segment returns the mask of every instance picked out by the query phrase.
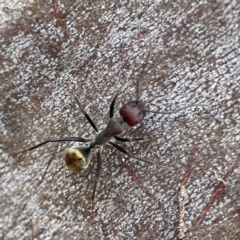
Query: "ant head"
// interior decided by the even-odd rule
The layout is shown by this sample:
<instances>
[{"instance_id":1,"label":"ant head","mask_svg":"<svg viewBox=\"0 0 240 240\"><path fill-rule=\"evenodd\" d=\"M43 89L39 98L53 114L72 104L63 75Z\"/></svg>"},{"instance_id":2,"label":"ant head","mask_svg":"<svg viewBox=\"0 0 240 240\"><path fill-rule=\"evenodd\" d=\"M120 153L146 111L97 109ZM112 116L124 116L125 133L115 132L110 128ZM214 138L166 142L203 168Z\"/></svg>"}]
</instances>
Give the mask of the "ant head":
<instances>
[{"instance_id":1,"label":"ant head","mask_svg":"<svg viewBox=\"0 0 240 240\"><path fill-rule=\"evenodd\" d=\"M133 102L129 102L121 107L119 113L120 111L120 114L123 118L126 123L130 126L134 126L141 122L143 119L145 115L144 104L140 101L131 101Z\"/></svg>"},{"instance_id":2,"label":"ant head","mask_svg":"<svg viewBox=\"0 0 240 240\"><path fill-rule=\"evenodd\" d=\"M78 172L88 167L89 162L91 157L91 148L89 147L81 147L77 148L71 148L66 151L64 159L65 159L66 166L72 171L74 172Z\"/></svg>"}]
</instances>

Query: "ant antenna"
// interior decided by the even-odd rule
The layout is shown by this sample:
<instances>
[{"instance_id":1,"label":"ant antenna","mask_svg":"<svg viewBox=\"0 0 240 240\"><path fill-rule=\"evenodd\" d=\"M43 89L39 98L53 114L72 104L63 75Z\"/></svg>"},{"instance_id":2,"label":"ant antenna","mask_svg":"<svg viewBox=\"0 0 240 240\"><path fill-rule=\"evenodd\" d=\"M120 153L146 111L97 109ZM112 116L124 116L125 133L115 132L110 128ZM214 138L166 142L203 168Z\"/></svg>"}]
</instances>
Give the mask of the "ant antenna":
<instances>
[{"instance_id":1,"label":"ant antenna","mask_svg":"<svg viewBox=\"0 0 240 240\"><path fill-rule=\"evenodd\" d=\"M211 115L209 111L206 109L208 106L203 104L198 104L200 105L194 105L185 107L178 109L173 110L169 112L154 111L150 110L143 110L144 113L158 113L167 115L169 114L173 114L179 112L179 111L194 107L204 107L208 114L209 113Z\"/></svg>"},{"instance_id":2,"label":"ant antenna","mask_svg":"<svg viewBox=\"0 0 240 240\"><path fill-rule=\"evenodd\" d=\"M169 114L173 114L178 112L182 110L184 110L188 108L195 107L200 107L198 106L203 107L207 107L207 105L203 105L202 104L198 105L194 105L185 107L178 109L173 110L168 112L156 111L149 110L145 110L142 112L149 113L156 113L168 115ZM206 111L208 112L207 109Z\"/></svg>"}]
</instances>

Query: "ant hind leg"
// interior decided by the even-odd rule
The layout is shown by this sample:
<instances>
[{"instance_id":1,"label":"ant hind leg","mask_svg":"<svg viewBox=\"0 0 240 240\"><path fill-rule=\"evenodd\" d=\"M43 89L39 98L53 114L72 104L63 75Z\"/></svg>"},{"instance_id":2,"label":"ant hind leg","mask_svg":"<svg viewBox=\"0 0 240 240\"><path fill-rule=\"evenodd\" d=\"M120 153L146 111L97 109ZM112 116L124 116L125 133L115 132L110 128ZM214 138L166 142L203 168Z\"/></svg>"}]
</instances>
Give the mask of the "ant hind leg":
<instances>
[{"instance_id":1,"label":"ant hind leg","mask_svg":"<svg viewBox=\"0 0 240 240\"><path fill-rule=\"evenodd\" d=\"M99 179L102 163L102 159L100 153L100 151L98 151L97 156L97 166L95 180L93 192L92 197L92 201L93 201L95 197L96 187Z\"/></svg>"},{"instance_id":2,"label":"ant hind leg","mask_svg":"<svg viewBox=\"0 0 240 240\"><path fill-rule=\"evenodd\" d=\"M63 138L59 138L48 140L46 141L36 145L28 149L18 152L19 153L21 153L33 150L41 146L51 142L61 142L65 141L74 142L89 142L89 140L84 138L78 137L65 137Z\"/></svg>"},{"instance_id":3,"label":"ant hind leg","mask_svg":"<svg viewBox=\"0 0 240 240\"><path fill-rule=\"evenodd\" d=\"M119 141L126 142L140 141L144 139L145 138L135 138L131 139L127 138L123 138L116 136L114 136L115 139Z\"/></svg>"}]
</instances>

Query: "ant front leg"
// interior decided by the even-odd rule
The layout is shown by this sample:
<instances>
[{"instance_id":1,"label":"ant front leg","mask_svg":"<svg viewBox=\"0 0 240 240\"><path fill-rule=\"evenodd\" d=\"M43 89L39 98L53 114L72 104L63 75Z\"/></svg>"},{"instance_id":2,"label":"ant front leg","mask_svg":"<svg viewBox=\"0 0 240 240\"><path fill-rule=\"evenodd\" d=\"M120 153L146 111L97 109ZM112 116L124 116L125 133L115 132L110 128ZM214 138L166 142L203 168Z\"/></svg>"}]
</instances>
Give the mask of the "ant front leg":
<instances>
[{"instance_id":1,"label":"ant front leg","mask_svg":"<svg viewBox=\"0 0 240 240\"><path fill-rule=\"evenodd\" d=\"M123 84L117 92L112 101L110 105L109 114L110 118L113 118L114 114L114 108L116 100L120 93L120 92L125 84L126 85L128 84L126 83L124 84Z\"/></svg>"},{"instance_id":2,"label":"ant front leg","mask_svg":"<svg viewBox=\"0 0 240 240\"><path fill-rule=\"evenodd\" d=\"M114 108L116 100L120 93L120 92L124 85L123 84L116 94L113 99L110 105L110 109L109 114L110 118L113 118L114 114ZM139 141L144 139L142 138L135 138L131 139L127 138L123 138L116 136L114 136L115 139L119 141L126 142ZM136 125L137 124L135 119L134 125ZM128 102L127 104L123 105L125 106L129 104ZM126 83L127 86L128 82L128 80ZM130 111L134 109L132 107L132 109Z\"/></svg>"},{"instance_id":3,"label":"ant front leg","mask_svg":"<svg viewBox=\"0 0 240 240\"><path fill-rule=\"evenodd\" d=\"M127 77L125 84L123 84L116 94L112 101L110 105L110 109L109 114L111 119L114 115L114 107L116 100L119 95L121 90L122 90L123 86L126 85L127 87L128 83L128 79L130 76L132 72L132 70L130 70Z\"/></svg>"}]
</instances>

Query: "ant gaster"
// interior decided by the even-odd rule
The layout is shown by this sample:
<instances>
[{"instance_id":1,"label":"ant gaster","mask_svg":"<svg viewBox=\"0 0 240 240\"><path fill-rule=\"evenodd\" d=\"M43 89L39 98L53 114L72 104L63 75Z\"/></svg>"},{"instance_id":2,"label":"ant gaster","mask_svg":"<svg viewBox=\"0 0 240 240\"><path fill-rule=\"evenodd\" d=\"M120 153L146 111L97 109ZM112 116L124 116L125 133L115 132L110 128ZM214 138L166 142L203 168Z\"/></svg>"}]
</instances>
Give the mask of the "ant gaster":
<instances>
[{"instance_id":1,"label":"ant gaster","mask_svg":"<svg viewBox=\"0 0 240 240\"><path fill-rule=\"evenodd\" d=\"M71 148L66 151L64 159L67 166L70 170L74 172L78 172L88 167L91 157L91 153L92 149L97 149L97 165L96 174L93 192L92 196L92 200L94 200L96 188L99 177L102 164L101 151L104 144L109 144L111 145L124 154L131 158L153 165L153 162L147 160L133 155L124 148L110 140L114 137L116 140L125 142L130 141L134 141L143 140L143 138L133 138L135 139L122 138L118 136L124 132L125 127L126 123L130 126L134 126L141 122L145 115L144 105L138 98L138 87L139 83L137 81L137 100L129 102L120 108L120 113L121 117L114 118L114 107L116 100L119 95L121 91L122 87L118 90L111 103L109 112L110 118L107 124L106 128L96 135L94 140L90 142L89 146L85 147L75 147ZM19 153L30 151L43 145L50 142L61 142L65 141L74 142L89 142L89 140L81 137L62 137L64 138L59 138L48 140ZM84 115L92 127L93 127L97 133L98 129L92 119L85 111L81 105L77 97L73 95L73 96L81 111Z\"/></svg>"}]
</instances>

